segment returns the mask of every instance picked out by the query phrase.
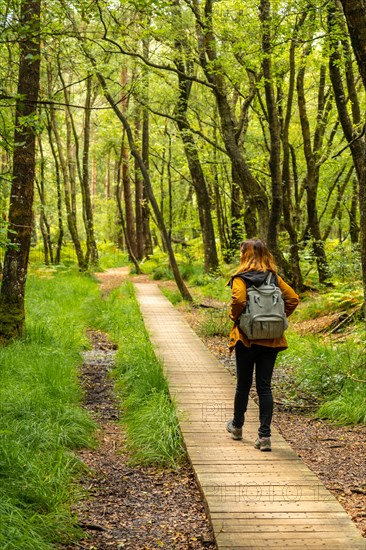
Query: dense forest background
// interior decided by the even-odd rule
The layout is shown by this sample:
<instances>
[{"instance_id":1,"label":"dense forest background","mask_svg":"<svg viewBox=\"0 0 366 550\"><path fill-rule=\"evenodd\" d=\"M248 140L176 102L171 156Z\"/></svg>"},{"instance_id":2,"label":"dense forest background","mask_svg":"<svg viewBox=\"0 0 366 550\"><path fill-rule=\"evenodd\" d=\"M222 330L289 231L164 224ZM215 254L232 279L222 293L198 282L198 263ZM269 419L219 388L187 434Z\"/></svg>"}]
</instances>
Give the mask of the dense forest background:
<instances>
[{"instance_id":1,"label":"dense forest background","mask_svg":"<svg viewBox=\"0 0 366 550\"><path fill-rule=\"evenodd\" d=\"M366 271L365 219L366 183L365 116L365 39L366 19L364 2L319 1L221 0L173 0L102 2L21 0L1 1L0 114L0 240L3 275L0 303L0 335L6 339L24 330L24 293L30 249L37 259L54 265L74 257L81 271L98 266L100 256L111 244L127 251L136 269L159 248L166 254L182 297L192 298L181 274L182 262L201 261L206 273L214 273L236 260L239 241L256 235L266 240L282 273L297 290L330 283L334 275L365 283Z\"/></svg>"}]
</instances>

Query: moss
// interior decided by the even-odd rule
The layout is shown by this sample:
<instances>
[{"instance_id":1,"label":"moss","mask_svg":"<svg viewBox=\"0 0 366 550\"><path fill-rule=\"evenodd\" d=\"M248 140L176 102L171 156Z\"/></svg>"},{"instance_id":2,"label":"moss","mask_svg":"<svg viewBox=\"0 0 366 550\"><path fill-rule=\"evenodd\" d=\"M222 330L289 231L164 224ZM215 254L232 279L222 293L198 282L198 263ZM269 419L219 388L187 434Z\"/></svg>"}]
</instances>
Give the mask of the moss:
<instances>
[{"instance_id":1,"label":"moss","mask_svg":"<svg viewBox=\"0 0 366 550\"><path fill-rule=\"evenodd\" d=\"M1 297L0 302L0 344L4 344L11 340L24 334L25 320L24 302L23 300L15 302L15 301L10 302Z\"/></svg>"}]
</instances>

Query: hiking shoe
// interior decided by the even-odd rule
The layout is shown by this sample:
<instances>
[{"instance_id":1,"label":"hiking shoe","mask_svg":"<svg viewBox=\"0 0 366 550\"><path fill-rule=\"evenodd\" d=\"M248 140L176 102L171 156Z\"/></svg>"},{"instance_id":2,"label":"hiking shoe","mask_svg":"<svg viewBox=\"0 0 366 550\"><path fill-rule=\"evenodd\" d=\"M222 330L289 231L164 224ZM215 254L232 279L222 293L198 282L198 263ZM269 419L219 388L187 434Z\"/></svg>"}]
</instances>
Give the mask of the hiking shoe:
<instances>
[{"instance_id":1,"label":"hiking shoe","mask_svg":"<svg viewBox=\"0 0 366 550\"><path fill-rule=\"evenodd\" d=\"M235 427L233 424L233 420L230 420L227 425L227 430L230 434L231 432L232 439L237 440L241 440L242 438L242 427L240 428Z\"/></svg>"},{"instance_id":2,"label":"hiking shoe","mask_svg":"<svg viewBox=\"0 0 366 550\"><path fill-rule=\"evenodd\" d=\"M271 451L271 441L269 437L265 437L261 438L259 436L254 445L255 448L266 452Z\"/></svg>"}]
</instances>

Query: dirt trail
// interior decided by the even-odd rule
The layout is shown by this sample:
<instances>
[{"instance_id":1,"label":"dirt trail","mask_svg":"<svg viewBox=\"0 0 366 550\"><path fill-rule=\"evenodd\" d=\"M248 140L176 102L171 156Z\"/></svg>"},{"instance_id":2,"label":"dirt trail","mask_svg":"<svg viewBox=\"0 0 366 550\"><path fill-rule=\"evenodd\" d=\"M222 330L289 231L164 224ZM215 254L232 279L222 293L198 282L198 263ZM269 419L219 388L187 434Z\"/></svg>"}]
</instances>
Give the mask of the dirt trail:
<instances>
[{"instance_id":1,"label":"dirt trail","mask_svg":"<svg viewBox=\"0 0 366 550\"><path fill-rule=\"evenodd\" d=\"M107 270L104 272L99 272L94 274L100 283L101 296L104 296L121 285L124 280L128 277L129 273L129 266L124 266L122 267L112 268Z\"/></svg>"},{"instance_id":2,"label":"dirt trail","mask_svg":"<svg viewBox=\"0 0 366 550\"><path fill-rule=\"evenodd\" d=\"M75 509L79 522L86 535L80 542L62 547L68 550L80 548L92 550L122 549L131 550L151 550L161 548L183 550L216 549L214 538L195 479L188 462L182 465L177 471L143 467L131 467L123 430L118 421L120 413L110 374L114 366L115 346L104 333L90 329L88 336L93 349L85 353L81 376L81 382L85 391L84 405L99 423L98 446L95 450L83 450L79 455L90 471L81 479L81 485L88 493L89 497L80 502ZM95 274L101 284L102 297L119 287L128 274L128 268L118 268Z\"/></svg>"}]
</instances>

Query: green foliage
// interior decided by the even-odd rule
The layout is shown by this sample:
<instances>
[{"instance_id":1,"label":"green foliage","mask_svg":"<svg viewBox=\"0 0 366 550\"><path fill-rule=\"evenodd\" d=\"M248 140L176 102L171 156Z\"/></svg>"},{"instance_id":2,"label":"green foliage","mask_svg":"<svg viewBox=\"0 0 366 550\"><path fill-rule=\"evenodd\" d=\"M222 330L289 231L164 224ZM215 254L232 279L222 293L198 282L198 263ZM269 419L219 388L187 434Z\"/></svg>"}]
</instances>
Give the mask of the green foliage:
<instances>
[{"instance_id":1,"label":"green foliage","mask_svg":"<svg viewBox=\"0 0 366 550\"><path fill-rule=\"evenodd\" d=\"M126 429L128 446L132 453L131 462L143 464L156 464L174 466L183 456L184 450L176 416L174 404L170 401L167 383L163 373L162 365L156 356L149 340L133 290L131 283L127 282L119 290L112 293L105 302L100 303L98 311L94 310L92 321L94 325L109 332L118 345L115 374L117 388L120 393L123 416L122 421Z\"/></svg>"},{"instance_id":2,"label":"green foliage","mask_svg":"<svg viewBox=\"0 0 366 550\"><path fill-rule=\"evenodd\" d=\"M0 489L0 548L12 550L53 548L55 542L66 542L79 536L68 506L79 496L74 481L83 469L82 464L70 450L93 444L94 423L80 406L81 394L77 376L77 368L80 363L79 349L87 344L83 332L86 317L83 303L98 290L90 278L72 273L51 273L47 271L41 277L29 276L26 298L27 308L27 332L26 337L0 349L0 432L1 436L0 457L1 482Z\"/></svg>"},{"instance_id":3,"label":"green foliage","mask_svg":"<svg viewBox=\"0 0 366 550\"><path fill-rule=\"evenodd\" d=\"M338 244L334 249L329 256L329 265L333 276L339 279L344 283L346 280L355 282L359 284L362 278L361 257L359 247L351 246L346 246L343 244Z\"/></svg>"},{"instance_id":4,"label":"green foliage","mask_svg":"<svg viewBox=\"0 0 366 550\"><path fill-rule=\"evenodd\" d=\"M8 237L9 230L8 225L8 223L0 217L0 249L5 249L11 247L15 248L18 246L15 244L11 243ZM15 231L10 229L11 233L15 233Z\"/></svg>"}]
</instances>

